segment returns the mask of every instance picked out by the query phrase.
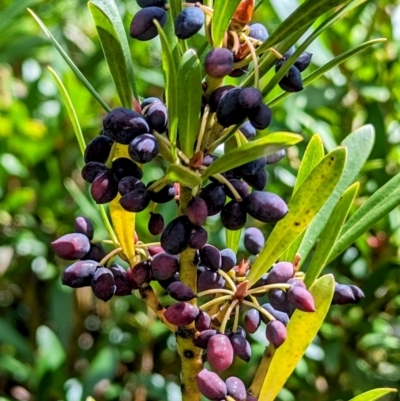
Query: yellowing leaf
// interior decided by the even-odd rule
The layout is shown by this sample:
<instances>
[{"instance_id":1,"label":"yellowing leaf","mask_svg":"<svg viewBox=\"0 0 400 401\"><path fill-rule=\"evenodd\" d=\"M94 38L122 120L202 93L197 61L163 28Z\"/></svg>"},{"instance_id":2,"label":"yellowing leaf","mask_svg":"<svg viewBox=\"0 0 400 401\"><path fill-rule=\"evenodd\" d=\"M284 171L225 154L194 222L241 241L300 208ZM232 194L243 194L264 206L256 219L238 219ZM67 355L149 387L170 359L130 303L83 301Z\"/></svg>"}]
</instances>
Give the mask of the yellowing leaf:
<instances>
[{"instance_id":1,"label":"yellowing leaf","mask_svg":"<svg viewBox=\"0 0 400 401\"><path fill-rule=\"evenodd\" d=\"M314 298L316 312L309 313L296 310L291 318L287 327L288 335L286 340L276 351L273 357L266 376L258 399L265 401L273 401L275 399L316 335L325 318L330 306L334 290L334 279L333 275L326 275L318 279L310 289L310 291Z\"/></svg>"}]
</instances>

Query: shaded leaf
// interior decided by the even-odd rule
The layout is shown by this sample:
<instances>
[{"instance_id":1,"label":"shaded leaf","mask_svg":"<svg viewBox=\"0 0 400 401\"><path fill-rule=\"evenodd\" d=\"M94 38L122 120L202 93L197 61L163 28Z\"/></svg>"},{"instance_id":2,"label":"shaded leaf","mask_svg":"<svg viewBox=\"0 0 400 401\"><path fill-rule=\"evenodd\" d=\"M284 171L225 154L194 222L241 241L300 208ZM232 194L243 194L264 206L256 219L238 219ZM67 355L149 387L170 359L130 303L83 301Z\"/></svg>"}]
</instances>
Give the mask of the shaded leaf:
<instances>
[{"instance_id":1,"label":"shaded leaf","mask_svg":"<svg viewBox=\"0 0 400 401\"><path fill-rule=\"evenodd\" d=\"M340 147L327 154L324 158L312 171L290 201L288 205L289 213L280 221L275 226L267 240L265 246L256 259L248 276L249 286L251 287L273 264L282 254L305 230L321 209L321 208L331 196L341 176L346 163L347 151L345 147Z\"/></svg>"},{"instance_id":2,"label":"shaded leaf","mask_svg":"<svg viewBox=\"0 0 400 401\"><path fill-rule=\"evenodd\" d=\"M22 336L11 324L4 319L0 317L0 328L1 326L0 335L0 343L4 344L8 344L15 348L16 352L25 359L29 361L32 359L33 351L27 339Z\"/></svg>"},{"instance_id":3,"label":"shaded leaf","mask_svg":"<svg viewBox=\"0 0 400 401\"><path fill-rule=\"evenodd\" d=\"M124 51L122 47L118 33L112 22L101 6L105 7L103 0L95 0L88 3L89 9L95 22L97 31L100 39L103 51L122 105L127 108L132 108L132 91L130 79L133 79L133 86L134 84L133 68L132 71L132 77L130 77ZM108 2L109 5L114 4L113 2Z\"/></svg>"},{"instance_id":4,"label":"shaded leaf","mask_svg":"<svg viewBox=\"0 0 400 401\"><path fill-rule=\"evenodd\" d=\"M284 132L277 132L263 137L257 140L250 142L228 152L211 164L205 171L203 175L203 180L211 176L211 175L224 172L242 165L258 158L272 154L283 148L291 146L299 142L303 139L300 135Z\"/></svg>"},{"instance_id":5,"label":"shaded leaf","mask_svg":"<svg viewBox=\"0 0 400 401\"><path fill-rule=\"evenodd\" d=\"M171 164L167 170L167 175L171 182L178 182L184 186L189 188L193 188L201 184L201 177L189 168L184 166L175 164Z\"/></svg>"},{"instance_id":6,"label":"shaded leaf","mask_svg":"<svg viewBox=\"0 0 400 401\"><path fill-rule=\"evenodd\" d=\"M196 53L193 49L189 49L182 57L178 72L179 79L178 84L178 103L180 107L178 109L178 118L179 140L181 149L186 156L190 158L193 154L194 146L198 133L201 119L200 114L202 94L202 70L201 65Z\"/></svg>"},{"instance_id":7,"label":"shaded leaf","mask_svg":"<svg viewBox=\"0 0 400 401\"><path fill-rule=\"evenodd\" d=\"M334 279L333 275L325 275L316 281L309 290L313 296L317 312L309 313L296 310L290 319L287 328L288 335L286 340L276 351L273 357L262 387L259 399L265 401L271 401L275 400L278 394L313 340L322 324L329 309L334 290Z\"/></svg>"},{"instance_id":8,"label":"shaded leaf","mask_svg":"<svg viewBox=\"0 0 400 401\"><path fill-rule=\"evenodd\" d=\"M338 201L322 233L316 250L307 269L305 280L305 284L309 287L319 276L327 261L331 251L337 239L351 207L357 194L359 188L359 184L357 181L345 191Z\"/></svg>"},{"instance_id":9,"label":"shaded leaf","mask_svg":"<svg viewBox=\"0 0 400 401\"><path fill-rule=\"evenodd\" d=\"M83 75L78 68L69 57L65 51L63 50L61 46L50 32L45 25L41 20L32 10L28 9L28 11L33 17L47 36L50 38L54 45L57 50L78 78L92 95L108 113L111 109L103 100L97 92Z\"/></svg>"},{"instance_id":10,"label":"shaded leaf","mask_svg":"<svg viewBox=\"0 0 400 401\"><path fill-rule=\"evenodd\" d=\"M368 199L350 218L343 227L339 237L329 257L329 262L331 261L351 245L358 238L392 210L400 204L400 174L397 174L382 187L372 194Z\"/></svg>"},{"instance_id":11,"label":"shaded leaf","mask_svg":"<svg viewBox=\"0 0 400 401\"><path fill-rule=\"evenodd\" d=\"M311 223L297 252L300 254L302 262L306 258L326 224L340 196L356 178L367 159L372 149L375 138L375 133L372 125L367 125L357 130L345 138L341 145L346 147L348 151L348 156L345 168L342 176L336 189L318 214L317 218Z\"/></svg>"}]
</instances>

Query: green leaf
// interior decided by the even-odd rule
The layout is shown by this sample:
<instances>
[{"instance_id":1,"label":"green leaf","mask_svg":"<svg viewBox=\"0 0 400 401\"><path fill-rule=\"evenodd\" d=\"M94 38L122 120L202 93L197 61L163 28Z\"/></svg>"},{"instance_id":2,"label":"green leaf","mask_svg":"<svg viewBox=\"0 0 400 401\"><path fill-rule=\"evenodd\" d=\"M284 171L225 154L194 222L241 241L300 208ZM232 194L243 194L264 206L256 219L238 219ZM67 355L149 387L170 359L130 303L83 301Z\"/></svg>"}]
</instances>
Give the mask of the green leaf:
<instances>
[{"instance_id":1,"label":"green leaf","mask_svg":"<svg viewBox=\"0 0 400 401\"><path fill-rule=\"evenodd\" d=\"M214 10L211 29L213 43L213 47L222 47L223 42L225 33L234 14L241 0L228 0L230 1L222 0L214 0Z\"/></svg>"},{"instance_id":2,"label":"green leaf","mask_svg":"<svg viewBox=\"0 0 400 401\"><path fill-rule=\"evenodd\" d=\"M290 201L288 205L289 213L280 221L275 226L267 240L263 249L256 259L248 276L249 286L251 287L272 265L282 254L304 231L330 197L341 177L344 167L346 163L347 151L345 147L340 147L327 154L321 161L312 171Z\"/></svg>"},{"instance_id":3,"label":"green leaf","mask_svg":"<svg viewBox=\"0 0 400 401\"><path fill-rule=\"evenodd\" d=\"M133 69L130 59L130 54L128 54L129 62L132 68L132 74L129 74L127 59L117 31L112 22L116 22L115 15L113 21L111 20L103 9L106 8L108 12L113 12L113 8L110 8L111 5L116 5L112 2L107 2L107 6L103 0L94 0L88 3L89 9L95 22L97 31L100 39L103 51L122 105L127 108L132 108L132 94L131 79L133 79L132 86L135 88Z\"/></svg>"},{"instance_id":4,"label":"green leaf","mask_svg":"<svg viewBox=\"0 0 400 401\"><path fill-rule=\"evenodd\" d=\"M370 196L366 202L353 214L343 227L338 240L335 245L329 257L329 263L352 244L358 238L392 210L400 204L400 174L397 174L383 186Z\"/></svg>"},{"instance_id":5,"label":"green leaf","mask_svg":"<svg viewBox=\"0 0 400 401\"><path fill-rule=\"evenodd\" d=\"M287 327L288 336L285 341L276 351L273 357L266 376L258 399L265 401L274 401L282 388L318 332L322 324L329 309L334 290L334 277L331 275L325 275L316 281L309 290L313 296L316 308L316 312L309 313L296 310L291 318Z\"/></svg>"},{"instance_id":6,"label":"green leaf","mask_svg":"<svg viewBox=\"0 0 400 401\"><path fill-rule=\"evenodd\" d=\"M179 110L178 103L178 66L175 54L174 55L175 49L171 47L166 35L159 23L155 19L154 21L160 37L162 49L162 63L165 81L165 87L166 105L168 110L169 128L169 137L172 148L172 152L175 160L176 160L176 154L178 119L178 114Z\"/></svg>"},{"instance_id":7,"label":"green leaf","mask_svg":"<svg viewBox=\"0 0 400 401\"><path fill-rule=\"evenodd\" d=\"M242 229L232 231L232 230L225 229L226 237L226 247L231 249L236 253L238 252L242 230Z\"/></svg>"},{"instance_id":8,"label":"green leaf","mask_svg":"<svg viewBox=\"0 0 400 401\"><path fill-rule=\"evenodd\" d=\"M305 260L326 224L339 198L342 194L356 178L367 159L373 147L375 136L373 125L367 125L357 130L345 138L342 145L346 147L348 151L348 156L346 165L342 176L337 187L332 195L323 207L314 221L310 225L298 250L301 257L301 261Z\"/></svg>"},{"instance_id":9,"label":"green leaf","mask_svg":"<svg viewBox=\"0 0 400 401\"><path fill-rule=\"evenodd\" d=\"M181 0L170 0L169 2L172 19L174 21L179 13L181 12L182 8L182 4Z\"/></svg>"},{"instance_id":10,"label":"green leaf","mask_svg":"<svg viewBox=\"0 0 400 401\"><path fill-rule=\"evenodd\" d=\"M323 158L325 154L323 144L320 135L313 135L307 147L300 165L293 193L295 193L310 173L315 167Z\"/></svg>"},{"instance_id":11,"label":"green leaf","mask_svg":"<svg viewBox=\"0 0 400 401\"><path fill-rule=\"evenodd\" d=\"M299 142L303 139L300 135L284 132L276 132L241 146L228 152L213 163L206 169L203 175L203 180L214 174L221 173L234 168L261 157L274 153L283 148L291 146Z\"/></svg>"},{"instance_id":12,"label":"green leaf","mask_svg":"<svg viewBox=\"0 0 400 401\"><path fill-rule=\"evenodd\" d=\"M41 326L37 328L36 339L38 346L36 357L36 366L35 373L39 379L47 372L54 371L60 367L66 361L66 353L60 341L54 332L48 326Z\"/></svg>"},{"instance_id":13,"label":"green leaf","mask_svg":"<svg viewBox=\"0 0 400 401\"><path fill-rule=\"evenodd\" d=\"M10 346L11 345L15 350L18 355L28 361L32 360L33 351L29 343L27 338L26 338L18 332L16 328L11 325L8 321L0 317L0 328L1 326L0 335L0 343Z\"/></svg>"},{"instance_id":14,"label":"green leaf","mask_svg":"<svg viewBox=\"0 0 400 401\"><path fill-rule=\"evenodd\" d=\"M330 253L337 239L351 207L357 194L359 187L359 183L356 182L346 190L338 201L320 237L318 246L307 269L305 280L305 284L309 287L319 276L328 259Z\"/></svg>"},{"instance_id":15,"label":"green leaf","mask_svg":"<svg viewBox=\"0 0 400 401\"><path fill-rule=\"evenodd\" d=\"M349 3L349 0L307 0L301 4L298 8L275 29L263 44L257 50L258 54L265 52L269 48L285 39L296 31L301 29L315 21L324 14L334 9L342 4Z\"/></svg>"},{"instance_id":16,"label":"green leaf","mask_svg":"<svg viewBox=\"0 0 400 401\"><path fill-rule=\"evenodd\" d=\"M21 0L9 3L10 5L6 8L0 11L0 31L5 32L9 27L15 23L15 18L26 11L27 7L30 7L43 2L43 0Z\"/></svg>"},{"instance_id":17,"label":"green leaf","mask_svg":"<svg viewBox=\"0 0 400 401\"><path fill-rule=\"evenodd\" d=\"M386 38L379 38L364 43L339 55L323 66L314 71L309 75L303 79L303 87L307 86L324 75L329 71L334 68L346 61L355 55L379 43L386 41ZM292 94L293 93L288 92L284 92L268 102L267 103L268 107L272 107Z\"/></svg>"},{"instance_id":18,"label":"green leaf","mask_svg":"<svg viewBox=\"0 0 400 401\"><path fill-rule=\"evenodd\" d=\"M40 19L32 10L28 9L28 11L33 17L47 36L50 38L54 45L57 50L78 78L92 95L108 113L111 109L103 100L97 92L92 86L65 52L57 41L44 24Z\"/></svg>"},{"instance_id":19,"label":"green leaf","mask_svg":"<svg viewBox=\"0 0 400 401\"><path fill-rule=\"evenodd\" d=\"M193 49L189 49L183 56L178 71L179 80L178 83L178 103L180 106L178 109L178 120L179 140L183 153L190 158L193 154L194 146L198 133L201 119L200 114L202 94L202 70L201 65L196 53Z\"/></svg>"},{"instance_id":20,"label":"green leaf","mask_svg":"<svg viewBox=\"0 0 400 401\"><path fill-rule=\"evenodd\" d=\"M56 84L60 92L73 126L76 137L82 154L83 155L86 147L85 140L84 140L82 132L77 115L67 91L61 80L55 71L51 67L47 67L49 71L52 75L56 82Z\"/></svg>"},{"instance_id":21,"label":"green leaf","mask_svg":"<svg viewBox=\"0 0 400 401\"><path fill-rule=\"evenodd\" d=\"M167 175L170 180L174 182L178 182L185 186L189 188L193 188L200 185L202 181L199 175L189 168L184 166L175 164L171 164L167 170Z\"/></svg>"},{"instance_id":22,"label":"green leaf","mask_svg":"<svg viewBox=\"0 0 400 401\"><path fill-rule=\"evenodd\" d=\"M386 395L390 393L394 393L398 391L397 389L393 388L378 388L380 389L376 389L365 392L355 397L348 401L373 401L377 400Z\"/></svg>"},{"instance_id":23,"label":"green leaf","mask_svg":"<svg viewBox=\"0 0 400 401\"><path fill-rule=\"evenodd\" d=\"M135 262L135 247L134 243L135 221L135 213L127 212L121 205L119 201L121 197L119 194L109 204L109 208L113 225L120 247L122 247L123 252L130 264L130 266L134 266ZM127 150L127 145L116 144L114 154L114 158L129 157Z\"/></svg>"},{"instance_id":24,"label":"green leaf","mask_svg":"<svg viewBox=\"0 0 400 401\"><path fill-rule=\"evenodd\" d=\"M306 149L300 165L294 188L292 193L294 194L304 181L309 174L313 169L323 158L325 154L323 144L321 138L317 135L313 135ZM304 232L282 255L280 259L286 261L290 261L294 260L295 255L304 235Z\"/></svg>"},{"instance_id":25,"label":"green leaf","mask_svg":"<svg viewBox=\"0 0 400 401\"><path fill-rule=\"evenodd\" d=\"M318 38L321 34L325 30L345 14L365 1L366 0L359 0L354 3L356 4L351 4L334 13L324 21L307 37L305 41L298 46L296 50L281 67L277 73L268 82L262 90L264 96L268 94L283 77L298 58L314 40ZM332 4L336 1L322 0L318 1L308 0L299 7L296 11L301 9L304 5L306 8L306 12L312 12L312 6L317 5L317 3L330 3ZM342 1L337 1L341 4L345 2ZM322 9L321 12L318 16L323 14ZM323 8L324 4L319 5ZM286 27L287 20L284 23ZM266 42L270 39L269 37Z\"/></svg>"}]
</instances>

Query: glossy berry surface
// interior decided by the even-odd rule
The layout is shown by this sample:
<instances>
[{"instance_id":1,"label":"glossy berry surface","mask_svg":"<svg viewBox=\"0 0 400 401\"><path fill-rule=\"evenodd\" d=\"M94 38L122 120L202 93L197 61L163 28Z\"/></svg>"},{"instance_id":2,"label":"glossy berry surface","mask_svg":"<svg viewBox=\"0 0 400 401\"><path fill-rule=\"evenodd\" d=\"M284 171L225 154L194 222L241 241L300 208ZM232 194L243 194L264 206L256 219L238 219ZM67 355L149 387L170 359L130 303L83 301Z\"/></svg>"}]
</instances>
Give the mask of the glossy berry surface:
<instances>
[{"instance_id":1,"label":"glossy berry surface","mask_svg":"<svg viewBox=\"0 0 400 401\"><path fill-rule=\"evenodd\" d=\"M167 18L166 12L161 8L152 6L144 8L135 14L132 20L130 28L130 36L135 39L142 41L146 41L152 39L158 35L157 29L154 23L153 24L153 19L157 20L163 28Z\"/></svg>"},{"instance_id":2,"label":"glossy berry surface","mask_svg":"<svg viewBox=\"0 0 400 401\"><path fill-rule=\"evenodd\" d=\"M207 346L207 353L208 361L215 371L221 372L229 368L233 362L234 352L231 343L229 339L226 335L222 334L216 334L209 339Z\"/></svg>"},{"instance_id":3,"label":"glossy berry surface","mask_svg":"<svg viewBox=\"0 0 400 401\"><path fill-rule=\"evenodd\" d=\"M128 151L130 156L135 162L140 163L147 163L154 159L157 155L159 151L159 147L157 139L151 134L143 134L138 136L129 143Z\"/></svg>"},{"instance_id":4,"label":"glossy berry surface","mask_svg":"<svg viewBox=\"0 0 400 401\"><path fill-rule=\"evenodd\" d=\"M204 66L206 73L212 77L217 78L222 78L227 75L232 71L233 67L234 58L233 53L229 50L225 48L215 48L208 53L206 57L204 62Z\"/></svg>"},{"instance_id":5,"label":"glossy berry surface","mask_svg":"<svg viewBox=\"0 0 400 401\"><path fill-rule=\"evenodd\" d=\"M187 7L180 12L177 17L175 21L175 33L178 38L183 39L188 39L196 33L202 28L205 19L203 11L198 7Z\"/></svg>"}]
</instances>

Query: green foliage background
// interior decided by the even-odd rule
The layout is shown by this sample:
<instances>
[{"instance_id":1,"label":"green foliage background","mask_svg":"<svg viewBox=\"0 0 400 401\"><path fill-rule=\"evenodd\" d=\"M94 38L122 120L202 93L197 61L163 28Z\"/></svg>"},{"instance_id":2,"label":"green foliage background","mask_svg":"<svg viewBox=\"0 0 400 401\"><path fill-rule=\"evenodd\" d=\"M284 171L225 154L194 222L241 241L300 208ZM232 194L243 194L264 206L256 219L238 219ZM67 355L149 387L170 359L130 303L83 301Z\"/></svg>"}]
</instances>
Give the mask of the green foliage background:
<instances>
[{"instance_id":1,"label":"green foliage background","mask_svg":"<svg viewBox=\"0 0 400 401\"><path fill-rule=\"evenodd\" d=\"M25 7L31 7L44 22L87 78L109 105L117 107L119 102L85 1L3 0L0 6L0 190L0 400L54 400L77 401L91 395L97 400L139 400L144 387L148 392L148 400L179 400L179 362L175 349L175 339L146 309L138 297L114 299L106 304L93 298L90 289L74 291L61 286L59 276L66 263L55 258L48 245L52 240L73 230L74 216L83 215L92 217L96 227L95 238L104 238L106 234L79 171L83 163L71 124L53 79L45 67L51 65L61 77L72 99L87 141L98 134L104 112L79 82L27 12ZM290 149L288 158L269 170L269 189L288 199L292 191L295 176L305 147L313 133L321 134L326 150L331 150L349 133L365 123L374 124L377 143L360 177L361 187L356 203L357 207L400 170L400 1L372 0L366 2L323 34L308 51L314 53L312 70L344 51L370 39L385 37L389 40L364 52L332 71L299 94L295 94L273 108L274 118L269 132L284 130L304 134L304 143ZM333 307L319 334L279 397L279 401L310 400L347 400L360 392L377 387L400 387L400 211L398 207L328 267L339 282L358 284L367 296L358 306ZM163 96L160 45L158 39L148 42L130 41L139 94L144 97ZM265 24L270 31L299 4L297 0L265 0L253 18ZM266 343L262 335L253 337L253 359L248 365L237 361L229 373L241 375L249 383ZM138 8L136 1L117 0L126 28ZM208 227L212 242L223 245L224 237L218 219L209 219ZM138 216L138 234L143 241L152 241L146 230L148 214ZM145 182L161 176L161 164L146 172ZM167 221L175 210L172 204L164 210Z\"/></svg>"}]
</instances>

